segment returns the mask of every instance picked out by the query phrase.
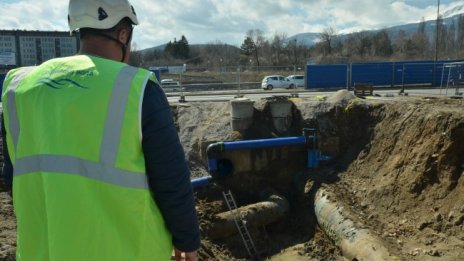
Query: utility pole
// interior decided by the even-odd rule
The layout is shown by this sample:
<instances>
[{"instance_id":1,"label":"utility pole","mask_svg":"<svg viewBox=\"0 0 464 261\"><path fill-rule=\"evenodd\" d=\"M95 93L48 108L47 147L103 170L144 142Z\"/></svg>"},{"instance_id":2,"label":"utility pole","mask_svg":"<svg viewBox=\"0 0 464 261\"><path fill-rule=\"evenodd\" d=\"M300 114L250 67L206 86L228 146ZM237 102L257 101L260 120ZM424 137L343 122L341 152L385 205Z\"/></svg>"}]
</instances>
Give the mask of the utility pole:
<instances>
[{"instance_id":1,"label":"utility pole","mask_svg":"<svg viewBox=\"0 0 464 261\"><path fill-rule=\"evenodd\" d=\"M439 39L439 26L440 14L439 16L440 10L439 12L440 6L440 0L438 0L437 7L437 11L436 26L436 30L435 49L435 54L433 68L433 81L432 85L434 85L436 81L436 65L438 58ZM441 83L440 84L441 86Z\"/></svg>"},{"instance_id":2,"label":"utility pole","mask_svg":"<svg viewBox=\"0 0 464 261\"><path fill-rule=\"evenodd\" d=\"M437 9L436 27L436 33L435 50L435 63L438 59L438 55L439 41L439 23L440 17L439 13L440 7L440 0L438 0Z\"/></svg>"}]
</instances>

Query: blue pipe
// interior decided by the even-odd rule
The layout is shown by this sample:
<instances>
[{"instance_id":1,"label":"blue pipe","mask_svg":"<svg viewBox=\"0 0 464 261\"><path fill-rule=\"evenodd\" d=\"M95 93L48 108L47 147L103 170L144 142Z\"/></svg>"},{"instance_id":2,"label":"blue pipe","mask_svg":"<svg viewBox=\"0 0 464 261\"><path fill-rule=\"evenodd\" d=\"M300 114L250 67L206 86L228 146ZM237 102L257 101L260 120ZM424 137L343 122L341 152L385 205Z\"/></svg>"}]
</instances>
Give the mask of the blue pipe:
<instances>
[{"instance_id":1,"label":"blue pipe","mask_svg":"<svg viewBox=\"0 0 464 261\"><path fill-rule=\"evenodd\" d=\"M205 176L203 177L202 177L191 180L192 187L195 188L207 185L211 182L212 178L211 176Z\"/></svg>"},{"instance_id":2,"label":"blue pipe","mask_svg":"<svg viewBox=\"0 0 464 261\"><path fill-rule=\"evenodd\" d=\"M268 139L248 140L229 142L223 142L224 151L239 150L244 149L254 149L267 148L284 146L295 145L303 145L308 143L308 137L301 136L299 137L290 137L276 138Z\"/></svg>"},{"instance_id":3,"label":"blue pipe","mask_svg":"<svg viewBox=\"0 0 464 261\"><path fill-rule=\"evenodd\" d=\"M258 149L276 147L296 145L305 145L308 149L308 159L307 164L308 168L316 168L320 159L320 154L317 148L316 131L313 129L303 129L303 136L293 137L285 137L268 139L248 140L225 142L218 142L209 145L207 149L208 165L208 169L212 176L217 177L222 177L226 176L232 172L233 166L225 160L218 159L221 153L227 151L247 149Z\"/></svg>"}]
</instances>

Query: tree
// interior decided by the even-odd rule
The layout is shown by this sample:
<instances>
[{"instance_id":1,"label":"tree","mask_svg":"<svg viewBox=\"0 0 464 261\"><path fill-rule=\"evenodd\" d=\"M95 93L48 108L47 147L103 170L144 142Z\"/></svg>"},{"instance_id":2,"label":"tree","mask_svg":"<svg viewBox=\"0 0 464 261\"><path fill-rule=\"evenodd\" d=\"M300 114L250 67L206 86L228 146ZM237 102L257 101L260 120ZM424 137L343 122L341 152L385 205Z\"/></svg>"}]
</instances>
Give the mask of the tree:
<instances>
[{"instance_id":1,"label":"tree","mask_svg":"<svg viewBox=\"0 0 464 261\"><path fill-rule=\"evenodd\" d=\"M411 43L407 45L414 48L414 52L411 54L411 50L407 50L407 52L414 56L417 57L424 59L428 56L427 55L429 48L429 42L428 37L425 31L425 28L426 24L424 20L424 18L422 18L422 20L419 24L417 32L412 35L411 39Z\"/></svg>"},{"instance_id":2,"label":"tree","mask_svg":"<svg viewBox=\"0 0 464 261\"><path fill-rule=\"evenodd\" d=\"M386 30L382 30L373 36L372 42L373 48L373 52L375 56L386 57L392 56L393 50L390 38Z\"/></svg>"},{"instance_id":3,"label":"tree","mask_svg":"<svg viewBox=\"0 0 464 261\"><path fill-rule=\"evenodd\" d=\"M319 34L319 39L322 44L324 52L324 56L330 55L332 51L332 44L334 39L337 35L336 31L334 28L330 27L325 29L324 29L322 33Z\"/></svg>"},{"instance_id":4,"label":"tree","mask_svg":"<svg viewBox=\"0 0 464 261\"><path fill-rule=\"evenodd\" d=\"M259 69L260 66L259 55L261 47L263 46L265 42L265 37L264 39L263 32L259 29L252 29L247 32L246 36L250 39L254 46L254 54L256 63Z\"/></svg>"},{"instance_id":5,"label":"tree","mask_svg":"<svg viewBox=\"0 0 464 261\"><path fill-rule=\"evenodd\" d=\"M282 62L282 56L284 52L284 43L286 38L287 38L286 34L279 34L275 33L273 38L270 44L270 51L269 56L271 56L272 65L280 65Z\"/></svg>"},{"instance_id":6,"label":"tree","mask_svg":"<svg viewBox=\"0 0 464 261\"><path fill-rule=\"evenodd\" d=\"M362 31L363 32L358 32L354 34L354 36L356 43L356 53L361 57L367 56L371 55L372 44L372 40L370 35L368 32Z\"/></svg>"},{"instance_id":7,"label":"tree","mask_svg":"<svg viewBox=\"0 0 464 261\"><path fill-rule=\"evenodd\" d=\"M256 47L253 41L250 37L245 37L244 41L241 46L240 48L240 52L243 58L244 56L245 60L242 59L242 64L248 64L248 60L252 61L250 59L250 58L255 52Z\"/></svg>"},{"instance_id":8,"label":"tree","mask_svg":"<svg viewBox=\"0 0 464 261\"><path fill-rule=\"evenodd\" d=\"M255 51L256 47L253 41L250 37L246 37L240 48L241 50L241 54L242 54L248 57L249 56L251 56Z\"/></svg>"},{"instance_id":9,"label":"tree","mask_svg":"<svg viewBox=\"0 0 464 261\"><path fill-rule=\"evenodd\" d=\"M458 23L457 34L457 40L456 38L457 45L457 49L462 51L464 48L464 14L461 14L459 17Z\"/></svg>"},{"instance_id":10,"label":"tree","mask_svg":"<svg viewBox=\"0 0 464 261\"><path fill-rule=\"evenodd\" d=\"M400 55L400 56L406 53L406 43L408 40L406 32L403 30L399 30L395 38L394 45L394 52Z\"/></svg>"},{"instance_id":11,"label":"tree","mask_svg":"<svg viewBox=\"0 0 464 261\"><path fill-rule=\"evenodd\" d=\"M185 36L183 35L182 34L181 40L177 41L178 40L174 39L174 42L169 42L166 46L164 51L171 56L176 59L188 59L190 56L190 51L188 42Z\"/></svg>"},{"instance_id":12,"label":"tree","mask_svg":"<svg viewBox=\"0 0 464 261\"><path fill-rule=\"evenodd\" d=\"M181 39L178 43L177 58L184 59L188 59L190 56L189 44L185 36L183 35L182 34Z\"/></svg>"},{"instance_id":13,"label":"tree","mask_svg":"<svg viewBox=\"0 0 464 261\"><path fill-rule=\"evenodd\" d=\"M129 63L130 65L138 67L142 65L143 57L142 59L142 54L137 49L137 45L135 42L131 44L131 50L130 54Z\"/></svg>"}]
</instances>

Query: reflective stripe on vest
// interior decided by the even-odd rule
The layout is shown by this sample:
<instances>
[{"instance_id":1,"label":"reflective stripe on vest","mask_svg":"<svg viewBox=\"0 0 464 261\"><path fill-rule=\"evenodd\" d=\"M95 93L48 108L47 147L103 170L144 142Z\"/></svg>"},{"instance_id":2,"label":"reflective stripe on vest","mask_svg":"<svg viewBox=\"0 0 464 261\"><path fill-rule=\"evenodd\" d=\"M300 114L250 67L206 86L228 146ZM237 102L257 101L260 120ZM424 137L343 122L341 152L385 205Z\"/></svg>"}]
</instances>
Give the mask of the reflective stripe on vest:
<instances>
[{"instance_id":1,"label":"reflective stripe on vest","mask_svg":"<svg viewBox=\"0 0 464 261\"><path fill-rule=\"evenodd\" d=\"M148 189L146 175L130 171L114 168L116 160L126 106L126 101L131 89L126 86L130 86L137 73L137 68L130 66L125 66L121 70L116 79L110 100L108 113L106 119L100 150L100 157L99 162L95 162L81 159L76 157L57 155L37 155L21 158L17 158L14 168L14 176L18 176L36 172L49 172L76 175L123 187L139 189ZM21 81L31 70L24 70L20 71L10 84L7 91L8 106L8 110L10 117L10 130L16 151L20 130L19 121L16 109L15 98L15 91Z\"/></svg>"},{"instance_id":2,"label":"reflective stripe on vest","mask_svg":"<svg viewBox=\"0 0 464 261\"><path fill-rule=\"evenodd\" d=\"M31 71L37 67L33 66L31 67L23 67L15 76L10 83L8 87L7 94L7 108L10 115L10 130L14 145L16 151L19 134L19 122L16 107L15 92L17 88L25 76Z\"/></svg>"}]
</instances>

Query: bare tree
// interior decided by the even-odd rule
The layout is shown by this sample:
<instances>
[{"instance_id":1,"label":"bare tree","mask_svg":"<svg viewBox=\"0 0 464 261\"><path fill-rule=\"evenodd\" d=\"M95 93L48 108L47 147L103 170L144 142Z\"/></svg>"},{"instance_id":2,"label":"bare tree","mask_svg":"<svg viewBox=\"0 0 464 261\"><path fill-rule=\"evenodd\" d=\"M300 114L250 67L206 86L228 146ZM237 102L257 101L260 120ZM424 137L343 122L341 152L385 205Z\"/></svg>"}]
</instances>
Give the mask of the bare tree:
<instances>
[{"instance_id":1,"label":"bare tree","mask_svg":"<svg viewBox=\"0 0 464 261\"><path fill-rule=\"evenodd\" d=\"M283 57L285 45L285 40L288 36L284 33L281 34L275 33L272 40L270 44L270 51L269 56L271 57L272 65L281 65Z\"/></svg>"},{"instance_id":2,"label":"bare tree","mask_svg":"<svg viewBox=\"0 0 464 261\"><path fill-rule=\"evenodd\" d=\"M141 66L142 64L142 55L140 51L138 51L137 46L137 42L136 44L135 42L131 44L131 50L130 55L129 64L135 66Z\"/></svg>"},{"instance_id":3,"label":"bare tree","mask_svg":"<svg viewBox=\"0 0 464 261\"><path fill-rule=\"evenodd\" d=\"M457 45L457 49L462 51L464 48L464 14L461 14L459 17L458 23L457 34L457 40L456 38Z\"/></svg>"},{"instance_id":4,"label":"bare tree","mask_svg":"<svg viewBox=\"0 0 464 261\"><path fill-rule=\"evenodd\" d=\"M406 53L406 44L408 40L408 38L406 32L403 30L399 30L395 38L394 43L394 52L401 57L402 56Z\"/></svg>"},{"instance_id":5,"label":"bare tree","mask_svg":"<svg viewBox=\"0 0 464 261\"><path fill-rule=\"evenodd\" d=\"M390 38L386 30L382 30L373 36L372 41L373 48L373 52L374 56L387 57L391 56L393 52L393 50Z\"/></svg>"},{"instance_id":6,"label":"bare tree","mask_svg":"<svg viewBox=\"0 0 464 261\"><path fill-rule=\"evenodd\" d=\"M329 28L324 29L322 33L319 34L319 39L322 44L323 44L324 52L324 56L330 55L332 51L333 46L332 46L334 38L337 36L337 33L335 29L331 27L327 27Z\"/></svg>"},{"instance_id":7,"label":"bare tree","mask_svg":"<svg viewBox=\"0 0 464 261\"><path fill-rule=\"evenodd\" d=\"M259 57L261 49L263 46L266 40L265 39L263 33L264 32L259 29L251 29L246 33L246 37L250 39L254 45L254 54L256 63L259 69L260 65Z\"/></svg>"}]
</instances>

